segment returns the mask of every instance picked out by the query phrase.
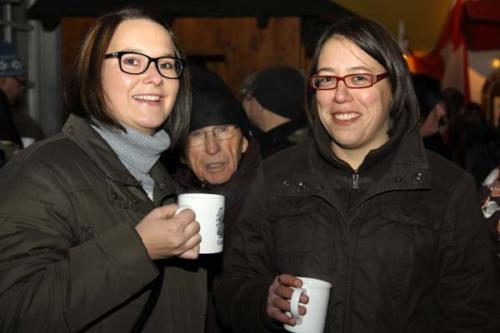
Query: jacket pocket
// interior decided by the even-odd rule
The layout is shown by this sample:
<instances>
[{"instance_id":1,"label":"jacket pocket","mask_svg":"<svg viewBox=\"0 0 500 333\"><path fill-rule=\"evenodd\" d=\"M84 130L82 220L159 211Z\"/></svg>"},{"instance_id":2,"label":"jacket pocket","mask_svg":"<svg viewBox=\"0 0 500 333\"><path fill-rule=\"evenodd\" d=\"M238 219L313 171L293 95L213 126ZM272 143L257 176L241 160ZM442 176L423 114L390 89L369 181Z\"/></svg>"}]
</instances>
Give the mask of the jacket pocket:
<instances>
[{"instance_id":1,"label":"jacket pocket","mask_svg":"<svg viewBox=\"0 0 500 333\"><path fill-rule=\"evenodd\" d=\"M296 198L292 197L286 197L274 203L269 215L273 234L275 241L275 247L279 263L278 264L280 271L297 275L319 277L326 277L331 270L333 250L336 239L333 232L331 214L324 206L319 198L311 197Z\"/></svg>"},{"instance_id":2,"label":"jacket pocket","mask_svg":"<svg viewBox=\"0 0 500 333\"><path fill-rule=\"evenodd\" d=\"M374 255L380 259L405 264L413 264L415 260L415 256L418 248L422 246L426 247L432 245L427 243L432 240L432 234L434 233L427 210L415 208L406 210L401 205L391 204L381 204L370 213L364 215L362 218L359 240L364 245L369 256Z\"/></svg>"},{"instance_id":3,"label":"jacket pocket","mask_svg":"<svg viewBox=\"0 0 500 333\"><path fill-rule=\"evenodd\" d=\"M429 210L424 207L420 207L414 202L403 204L377 202L372 205L358 217L359 233L357 239L355 257L353 262L356 268L356 291L362 299L371 299L363 305L370 309L387 309L380 313L381 320L387 320L394 323L397 330L401 332L408 312L412 312L418 301L410 296L420 292L424 294L422 287L430 288L433 278L433 265L434 259L432 257L435 239L435 231L432 225L432 218Z\"/></svg>"}]
</instances>

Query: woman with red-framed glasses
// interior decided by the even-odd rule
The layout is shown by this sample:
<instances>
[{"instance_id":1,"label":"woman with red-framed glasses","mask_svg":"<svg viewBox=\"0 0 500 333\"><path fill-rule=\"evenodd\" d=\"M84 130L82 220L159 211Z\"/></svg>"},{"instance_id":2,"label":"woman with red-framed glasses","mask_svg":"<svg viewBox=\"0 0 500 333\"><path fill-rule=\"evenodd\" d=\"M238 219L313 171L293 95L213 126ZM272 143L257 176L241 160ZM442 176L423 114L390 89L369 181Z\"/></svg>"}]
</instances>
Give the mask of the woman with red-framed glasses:
<instances>
[{"instance_id":1,"label":"woman with red-framed glasses","mask_svg":"<svg viewBox=\"0 0 500 333\"><path fill-rule=\"evenodd\" d=\"M313 139L266 160L261 177L248 199L230 244L225 250L224 274L216 290L217 308L222 319L237 332L274 332L284 328L294 332L327 333L448 332L500 332L500 289L493 263L493 256L486 229L477 201L474 181L470 175L441 157L424 149L419 131L419 110L408 67L396 42L385 28L367 18L352 18L337 22L322 34L312 60L307 94ZM317 307L317 292L311 289L311 277L319 287L331 285L328 302L321 309ZM304 328L308 315L317 325L314 331Z\"/></svg>"}]
</instances>

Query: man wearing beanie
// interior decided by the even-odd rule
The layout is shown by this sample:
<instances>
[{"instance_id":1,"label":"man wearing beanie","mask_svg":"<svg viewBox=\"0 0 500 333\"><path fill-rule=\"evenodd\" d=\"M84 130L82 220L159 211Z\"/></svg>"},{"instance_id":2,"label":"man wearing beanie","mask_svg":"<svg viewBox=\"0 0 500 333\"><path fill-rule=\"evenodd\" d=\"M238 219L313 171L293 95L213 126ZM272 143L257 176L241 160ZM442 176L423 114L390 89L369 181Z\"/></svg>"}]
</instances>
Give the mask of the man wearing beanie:
<instances>
[{"instance_id":1,"label":"man wearing beanie","mask_svg":"<svg viewBox=\"0 0 500 333\"><path fill-rule=\"evenodd\" d=\"M231 235L234 223L239 215L250 186L256 177L261 161L258 145L250 131L250 123L242 107L229 88L221 78L214 73L197 66L189 65L191 79L192 97L192 111L190 125L190 133L182 148L180 159L181 163L178 167L175 177L183 192L198 192L222 194L225 198L224 227L224 246L231 241ZM200 265L206 268L208 273L209 305L207 314L206 333L226 332L217 321L212 294L213 279L222 272L222 254L212 254L208 256L202 256L199 260Z\"/></svg>"},{"instance_id":2,"label":"man wearing beanie","mask_svg":"<svg viewBox=\"0 0 500 333\"><path fill-rule=\"evenodd\" d=\"M20 149L28 145L34 141L44 138L43 132L33 119L19 110L15 110L19 105L24 95L24 91L26 87L26 76L27 72L16 53L14 47L9 43L4 41L0 41L0 140L1 146L8 157Z\"/></svg>"},{"instance_id":3,"label":"man wearing beanie","mask_svg":"<svg viewBox=\"0 0 500 333\"><path fill-rule=\"evenodd\" d=\"M277 66L266 69L258 73L252 82L247 82L247 86L243 96L243 105L253 126L252 130L255 134L256 138L260 145L262 157L267 157L300 141L301 137L305 135L307 124L303 106L304 101L305 81L303 75L298 71L290 67Z\"/></svg>"},{"instance_id":4,"label":"man wearing beanie","mask_svg":"<svg viewBox=\"0 0 500 333\"><path fill-rule=\"evenodd\" d=\"M445 142L440 130L442 125L442 122L446 120L446 111L442 101L440 81L427 75L422 74L412 75L413 83L416 95L420 108L420 114L421 124L420 131L424 144L425 148L433 151L448 159L452 159L451 149Z\"/></svg>"},{"instance_id":5,"label":"man wearing beanie","mask_svg":"<svg viewBox=\"0 0 500 333\"><path fill-rule=\"evenodd\" d=\"M17 80L17 76L25 76L25 71L21 63L18 59L14 49L9 43L0 40L0 148L7 158L23 147L20 134L14 122L11 110L11 98L17 97L21 90L21 85Z\"/></svg>"}]
</instances>

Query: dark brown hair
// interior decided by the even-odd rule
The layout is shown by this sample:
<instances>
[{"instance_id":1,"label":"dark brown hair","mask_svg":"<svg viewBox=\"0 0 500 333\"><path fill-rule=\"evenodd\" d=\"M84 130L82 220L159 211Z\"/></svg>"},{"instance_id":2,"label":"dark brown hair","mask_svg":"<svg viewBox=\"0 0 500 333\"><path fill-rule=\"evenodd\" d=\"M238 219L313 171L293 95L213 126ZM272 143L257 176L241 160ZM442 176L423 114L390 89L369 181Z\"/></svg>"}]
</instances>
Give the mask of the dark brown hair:
<instances>
[{"instance_id":1,"label":"dark brown hair","mask_svg":"<svg viewBox=\"0 0 500 333\"><path fill-rule=\"evenodd\" d=\"M106 105L102 85L101 72L105 54L116 29L123 21L134 19L147 19L162 25L169 33L173 41L174 55L179 58L183 58L172 31L166 23L141 9L133 8L128 8L101 16L88 33L82 45L66 84L65 97L65 103L69 112L93 121L94 119L100 123L119 129L126 130L117 121L109 111ZM189 75L187 67L179 81L179 89L174 107L164 125L165 130L169 133L173 147L187 136L190 118L191 102L191 96L189 82Z\"/></svg>"},{"instance_id":2,"label":"dark brown hair","mask_svg":"<svg viewBox=\"0 0 500 333\"><path fill-rule=\"evenodd\" d=\"M417 100L414 91L409 70L407 64L397 43L391 35L384 27L377 23L368 19L355 17L357 18L348 18L335 23L326 30L319 39L311 64L310 75L316 75L319 55L325 43L332 38L339 37L345 38L352 42L382 65L388 74L392 92L393 98L390 114L392 119L397 116L402 112L409 112L409 118L410 128L418 127L419 119L419 109ZM307 95L309 114L313 119L317 117L317 109L315 99L315 90L308 86Z\"/></svg>"}]
</instances>

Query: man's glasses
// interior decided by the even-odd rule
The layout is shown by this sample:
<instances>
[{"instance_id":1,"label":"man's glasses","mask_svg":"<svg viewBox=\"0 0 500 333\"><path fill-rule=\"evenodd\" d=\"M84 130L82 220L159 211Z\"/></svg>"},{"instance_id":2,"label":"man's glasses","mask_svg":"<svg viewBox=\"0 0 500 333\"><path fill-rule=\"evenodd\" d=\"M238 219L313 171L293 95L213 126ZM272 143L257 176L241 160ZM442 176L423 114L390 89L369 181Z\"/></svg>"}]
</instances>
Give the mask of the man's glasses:
<instances>
[{"instance_id":1,"label":"man's glasses","mask_svg":"<svg viewBox=\"0 0 500 333\"><path fill-rule=\"evenodd\" d=\"M239 127L235 125L219 125L214 127L213 125L211 129L200 129L192 132L188 135L187 142L187 147L195 147L200 146L205 144L206 135L213 135L216 139L221 140L226 140L232 138L239 131Z\"/></svg>"},{"instance_id":2,"label":"man's glasses","mask_svg":"<svg viewBox=\"0 0 500 333\"><path fill-rule=\"evenodd\" d=\"M105 59L114 58L118 59L120 69L125 73L135 75L143 74L149 67L151 62L155 63L156 68L161 76L171 79L177 79L181 77L185 66L185 60L176 57L166 56L153 58L141 53L128 51L121 51L110 53L105 55Z\"/></svg>"},{"instance_id":3,"label":"man's glasses","mask_svg":"<svg viewBox=\"0 0 500 333\"><path fill-rule=\"evenodd\" d=\"M309 80L310 87L316 90L327 90L336 89L339 81L343 81L346 87L354 89L367 88L372 86L376 83L385 78L388 77L388 73L376 75L364 73L360 73L358 74L351 74L343 76L343 77L331 75L312 75Z\"/></svg>"}]
</instances>

